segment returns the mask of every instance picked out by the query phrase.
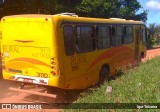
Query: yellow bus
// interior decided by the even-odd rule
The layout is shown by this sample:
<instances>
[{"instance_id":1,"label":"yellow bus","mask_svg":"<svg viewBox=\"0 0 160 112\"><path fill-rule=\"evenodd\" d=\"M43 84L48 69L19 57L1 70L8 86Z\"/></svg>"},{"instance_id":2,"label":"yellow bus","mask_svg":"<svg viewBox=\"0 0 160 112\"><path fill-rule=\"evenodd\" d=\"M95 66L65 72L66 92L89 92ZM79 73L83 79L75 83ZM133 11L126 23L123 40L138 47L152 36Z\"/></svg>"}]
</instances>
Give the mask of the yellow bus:
<instances>
[{"instance_id":1,"label":"yellow bus","mask_svg":"<svg viewBox=\"0 0 160 112\"><path fill-rule=\"evenodd\" d=\"M2 79L2 61L1 61L0 62L0 79ZM0 40L1 38L2 33L1 30L1 22L0 24ZM1 54L0 52L0 60L1 60Z\"/></svg>"},{"instance_id":2,"label":"yellow bus","mask_svg":"<svg viewBox=\"0 0 160 112\"><path fill-rule=\"evenodd\" d=\"M144 23L140 21L128 20L115 18L105 19L97 18L77 17L76 15L68 13L70 14L46 15L16 15L3 17L1 20L1 25L2 33L1 42L2 64L3 78L6 80L11 80L23 83L29 83L54 87L64 89L81 89L86 88L92 85L97 83L101 84L115 74L117 68L133 64L141 60L139 58L144 58L146 54L146 27Z\"/></svg>"}]
</instances>

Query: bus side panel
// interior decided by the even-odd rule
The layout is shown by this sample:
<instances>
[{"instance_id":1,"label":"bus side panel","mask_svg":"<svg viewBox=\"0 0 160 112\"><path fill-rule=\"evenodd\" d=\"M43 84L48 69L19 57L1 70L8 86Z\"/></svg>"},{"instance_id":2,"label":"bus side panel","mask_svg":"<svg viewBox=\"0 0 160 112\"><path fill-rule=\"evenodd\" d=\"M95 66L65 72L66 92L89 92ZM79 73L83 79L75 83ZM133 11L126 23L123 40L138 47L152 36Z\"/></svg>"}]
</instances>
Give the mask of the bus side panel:
<instances>
[{"instance_id":1,"label":"bus side panel","mask_svg":"<svg viewBox=\"0 0 160 112\"><path fill-rule=\"evenodd\" d=\"M70 56L66 56L65 51L64 54L64 60L65 86L66 89L82 89L92 85L98 82L99 78L99 74L102 66L106 64L109 66L110 72L110 76L113 76L116 72L116 70L122 67L127 66L134 63L134 41L130 44L128 44L120 46L113 47L106 49L98 50L85 53L77 54L75 53L74 55ZM64 44L62 45L64 46ZM66 48L62 48L64 49ZM62 33L63 35L63 32ZM63 41L64 43L64 40Z\"/></svg>"},{"instance_id":2,"label":"bus side panel","mask_svg":"<svg viewBox=\"0 0 160 112\"><path fill-rule=\"evenodd\" d=\"M111 48L104 50L94 51L92 52L80 54L75 54L74 56L68 57L65 58L65 65L66 81L66 85L65 87L69 89L80 89L85 88L92 85L97 83L99 79L99 74L102 66L105 64L109 65L110 72L110 76L114 75L114 74L118 68L123 67L125 64L126 66L133 63L134 61L134 52L132 46L134 44L130 44L130 45L114 47L115 48ZM74 63L76 66L69 65L71 64L69 63Z\"/></svg>"},{"instance_id":3,"label":"bus side panel","mask_svg":"<svg viewBox=\"0 0 160 112\"><path fill-rule=\"evenodd\" d=\"M2 34L1 25L1 21L0 24L0 79L2 79L3 78L2 73L2 61L1 48L1 42Z\"/></svg>"}]
</instances>

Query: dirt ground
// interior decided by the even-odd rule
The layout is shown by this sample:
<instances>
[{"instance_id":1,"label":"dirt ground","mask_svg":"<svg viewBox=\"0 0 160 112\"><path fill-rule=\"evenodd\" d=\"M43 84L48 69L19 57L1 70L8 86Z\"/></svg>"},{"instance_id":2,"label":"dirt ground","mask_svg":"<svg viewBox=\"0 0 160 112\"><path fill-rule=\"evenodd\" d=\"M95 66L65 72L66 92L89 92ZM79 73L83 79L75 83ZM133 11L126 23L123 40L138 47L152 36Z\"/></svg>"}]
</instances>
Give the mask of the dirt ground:
<instances>
[{"instance_id":1,"label":"dirt ground","mask_svg":"<svg viewBox=\"0 0 160 112\"><path fill-rule=\"evenodd\" d=\"M147 54L145 59L143 60L145 61L149 60L157 56L160 56L160 48L155 49L157 48L153 49L147 50Z\"/></svg>"},{"instance_id":2,"label":"dirt ground","mask_svg":"<svg viewBox=\"0 0 160 112\"><path fill-rule=\"evenodd\" d=\"M11 86L13 86L14 83L12 83L9 81L0 80L0 103L41 103L49 101L49 100L54 102L54 100L51 99L53 98L48 98L48 100L47 99L47 98L40 97L33 95L25 93L17 92L10 91L8 88ZM36 110L38 109L34 110L10 110L6 109L4 110L0 110L0 112L59 112L62 110L58 109L48 109ZM145 61L146 61L151 59L156 56L160 56L160 48L155 49L147 50L147 55L145 59L142 60Z\"/></svg>"}]
</instances>

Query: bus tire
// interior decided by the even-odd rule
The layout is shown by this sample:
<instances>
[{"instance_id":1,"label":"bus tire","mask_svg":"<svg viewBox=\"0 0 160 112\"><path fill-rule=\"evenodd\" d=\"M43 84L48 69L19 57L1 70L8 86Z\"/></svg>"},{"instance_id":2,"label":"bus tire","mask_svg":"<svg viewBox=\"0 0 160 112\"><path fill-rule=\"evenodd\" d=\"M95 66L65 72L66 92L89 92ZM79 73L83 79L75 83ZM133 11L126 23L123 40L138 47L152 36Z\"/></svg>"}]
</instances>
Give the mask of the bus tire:
<instances>
[{"instance_id":1,"label":"bus tire","mask_svg":"<svg viewBox=\"0 0 160 112\"><path fill-rule=\"evenodd\" d=\"M139 57L138 60L138 67L142 61L142 60L144 57L144 52L141 52Z\"/></svg>"},{"instance_id":2,"label":"bus tire","mask_svg":"<svg viewBox=\"0 0 160 112\"><path fill-rule=\"evenodd\" d=\"M99 79L98 86L100 86L106 82L110 81L109 80L109 67L105 66L103 66L100 71L99 75Z\"/></svg>"},{"instance_id":3,"label":"bus tire","mask_svg":"<svg viewBox=\"0 0 160 112\"><path fill-rule=\"evenodd\" d=\"M144 52L141 52L140 57L141 58L140 60L142 63L142 59L144 59Z\"/></svg>"}]
</instances>

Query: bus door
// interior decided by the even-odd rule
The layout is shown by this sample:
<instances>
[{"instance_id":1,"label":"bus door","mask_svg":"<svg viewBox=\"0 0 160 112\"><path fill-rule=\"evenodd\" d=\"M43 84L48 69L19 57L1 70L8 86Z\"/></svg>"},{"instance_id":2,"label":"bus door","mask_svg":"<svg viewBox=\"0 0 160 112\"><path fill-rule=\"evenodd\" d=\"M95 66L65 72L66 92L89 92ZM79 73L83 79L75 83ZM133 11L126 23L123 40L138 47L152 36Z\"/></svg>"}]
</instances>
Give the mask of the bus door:
<instances>
[{"instance_id":1,"label":"bus door","mask_svg":"<svg viewBox=\"0 0 160 112\"><path fill-rule=\"evenodd\" d=\"M138 62L139 56L139 49L140 37L141 39L140 34L140 26L136 26L135 29L135 61Z\"/></svg>"}]
</instances>

